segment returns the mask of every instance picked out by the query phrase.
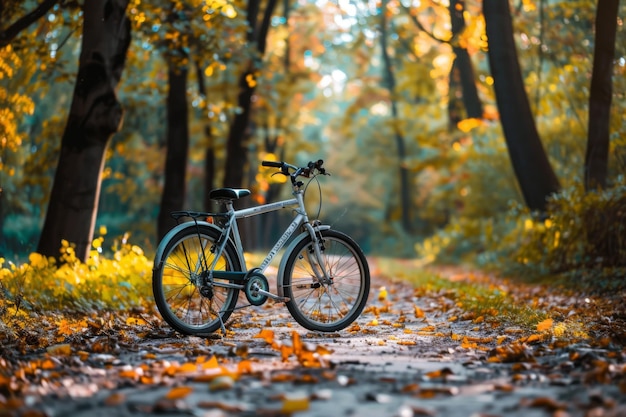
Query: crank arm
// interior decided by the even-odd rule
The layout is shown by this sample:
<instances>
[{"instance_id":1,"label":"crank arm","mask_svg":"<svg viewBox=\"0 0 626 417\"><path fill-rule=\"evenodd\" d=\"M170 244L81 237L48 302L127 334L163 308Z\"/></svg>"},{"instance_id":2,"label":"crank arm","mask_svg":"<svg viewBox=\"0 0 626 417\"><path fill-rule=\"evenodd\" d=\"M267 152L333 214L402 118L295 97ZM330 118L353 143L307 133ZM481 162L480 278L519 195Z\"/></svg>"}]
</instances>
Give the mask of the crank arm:
<instances>
[{"instance_id":1,"label":"crank arm","mask_svg":"<svg viewBox=\"0 0 626 417\"><path fill-rule=\"evenodd\" d=\"M278 302L287 302L291 300L287 297L282 297L271 293L262 289L257 289L259 290L255 290L260 294L266 296Z\"/></svg>"}]
</instances>

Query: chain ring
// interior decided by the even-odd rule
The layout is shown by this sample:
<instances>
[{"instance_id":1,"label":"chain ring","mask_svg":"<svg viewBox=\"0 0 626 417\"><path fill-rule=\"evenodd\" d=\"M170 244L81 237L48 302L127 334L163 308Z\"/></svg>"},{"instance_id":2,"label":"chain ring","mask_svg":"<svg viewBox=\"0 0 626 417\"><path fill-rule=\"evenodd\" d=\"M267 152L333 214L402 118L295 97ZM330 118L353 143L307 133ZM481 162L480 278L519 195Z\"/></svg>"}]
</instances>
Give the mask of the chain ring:
<instances>
[{"instance_id":1,"label":"chain ring","mask_svg":"<svg viewBox=\"0 0 626 417\"><path fill-rule=\"evenodd\" d=\"M254 272L248 276L245 284L244 291L247 299L250 304L255 306L259 306L263 304L268 300L268 296L260 293L256 290L257 287L262 290L269 292L269 284L265 276L257 272Z\"/></svg>"}]
</instances>

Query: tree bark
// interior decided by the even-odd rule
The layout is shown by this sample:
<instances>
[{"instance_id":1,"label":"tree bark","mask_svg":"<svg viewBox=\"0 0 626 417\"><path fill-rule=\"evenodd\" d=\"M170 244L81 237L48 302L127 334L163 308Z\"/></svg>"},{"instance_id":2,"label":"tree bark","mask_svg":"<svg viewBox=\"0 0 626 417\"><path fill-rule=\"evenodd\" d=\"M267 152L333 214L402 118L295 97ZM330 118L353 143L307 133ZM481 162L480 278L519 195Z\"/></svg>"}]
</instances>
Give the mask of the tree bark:
<instances>
[{"instance_id":1,"label":"tree bark","mask_svg":"<svg viewBox=\"0 0 626 417\"><path fill-rule=\"evenodd\" d=\"M526 205L533 211L545 212L548 197L560 189L558 180L552 168L536 128L523 82L517 56L513 33L512 19L508 1L494 0L483 0L483 10L489 47L488 59L493 78L497 104L509 154Z\"/></svg>"},{"instance_id":2,"label":"tree bark","mask_svg":"<svg viewBox=\"0 0 626 417\"><path fill-rule=\"evenodd\" d=\"M186 188L186 172L189 142L187 96L186 98L188 69L174 61L170 61L168 71L169 89L167 99L167 150L164 177L164 183L157 227L158 241L160 241L171 228L176 225L176 221L169 215L173 211L182 210L184 203Z\"/></svg>"},{"instance_id":3,"label":"tree bark","mask_svg":"<svg viewBox=\"0 0 626 417\"><path fill-rule=\"evenodd\" d=\"M120 80L131 39L131 26L126 14L127 0L89 0L84 6L82 46L76 83L68 119L62 139L59 162L56 171L47 212L37 251L43 255L59 257L62 239L75 244L76 258L87 259L95 225L105 151L113 134L119 130L123 117L123 109L117 98L116 88Z\"/></svg>"},{"instance_id":4,"label":"tree bark","mask_svg":"<svg viewBox=\"0 0 626 417\"><path fill-rule=\"evenodd\" d=\"M595 40L593 66L590 90L589 107L588 136L584 171L585 185L586 190L598 189L606 187L608 169L610 113L612 98L612 77L615 48L619 0L599 0L596 13L595 30Z\"/></svg>"}]
</instances>

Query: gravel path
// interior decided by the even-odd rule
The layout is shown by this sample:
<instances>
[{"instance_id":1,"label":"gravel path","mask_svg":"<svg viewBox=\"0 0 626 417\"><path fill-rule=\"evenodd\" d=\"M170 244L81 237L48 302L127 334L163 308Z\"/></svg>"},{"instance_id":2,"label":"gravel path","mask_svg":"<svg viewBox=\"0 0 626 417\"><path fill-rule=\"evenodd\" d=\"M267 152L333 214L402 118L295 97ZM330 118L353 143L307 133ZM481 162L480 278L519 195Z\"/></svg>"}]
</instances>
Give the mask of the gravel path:
<instances>
[{"instance_id":1,"label":"gravel path","mask_svg":"<svg viewBox=\"0 0 626 417\"><path fill-rule=\"evenodd\" d=\"M181 337L166 329L137 337L136 343L115 344L111 350L101 353L79 351L67 356L44 353L27 358L37 364L32 374L17 378L24 383L19 398L12 395L0 381L0 416L173 416L188 415L209 417L230 416L357 416L361 417L462 416L626 416L626 370L624 351L612 352L583 345L569 346L550 350L543 344L524 343L515 345L520 352L504 352L506 342L518 336L512 331L503 335L486 323L450 319L456 310L437 294L416 298L412 287L403 282L389 279L372 263L372 289L366 310L353 326L337 334L310 333L293 321L283 304L246 308L235 313L228 324L229 330L224 338Z\"/></svg>"}]
</instances>

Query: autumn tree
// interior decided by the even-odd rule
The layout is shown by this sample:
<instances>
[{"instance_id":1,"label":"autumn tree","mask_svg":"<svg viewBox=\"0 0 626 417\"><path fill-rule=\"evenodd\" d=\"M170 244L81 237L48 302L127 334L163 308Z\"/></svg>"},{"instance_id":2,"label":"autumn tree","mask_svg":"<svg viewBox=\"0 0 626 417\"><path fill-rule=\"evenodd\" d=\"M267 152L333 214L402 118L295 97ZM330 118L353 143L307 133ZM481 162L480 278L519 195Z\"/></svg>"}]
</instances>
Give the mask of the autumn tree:
<instances>
[{"instance_id":1,"label":"autumn tree","mask_svg":"<svg viewBox=\"0 0 626 417\"><path fill-rule=\"evenodd\" d=\"M248 124L250 117L252 104L251 100L255 90L258 67L257 61L263 57L266 47L267 35L270 27L271 19L277 0L268 0L263 11L261 21L258 21L261 10L261 0L248 0L247 11L247 19L249 27L247 42L255 50L257 57L253 57L244 68L239 78L238 106L240 110L233 118L227 140L227 152L224 175L224 186L235 187L241 187L244 182L244 174L247 161L247 152L246 145Z\"/></svg>"},{"instance_id":2,"label":"autumn tree","mask_svg":"<svg viewBox=\"0 0 626 417\"><path fill-rule=\"evenodd\" d=\"M451 0L448 8L450 16L451 26L451 37L450 42L455 57L450 72L450 102L455 103L453 94L460 86L461 94L461 99L465 112L466 118L483 118L483 106L477 91L474 67L469 52L462 35L466 27L466 24L464 15L465 11L464 0ZM459 115L454 115L454 110L451 115L451 120L462 119Z\"/></svg>"},{"instance_id":3,"label":"autumn tree","mask_svg":"<svg viewBox=\"0 0 626 417\"><path fill-rule=\"evenodd\" d=\"M84 4L84 12L81 51L73 98L66 126L61 142L61 150L38 250L42 255L58 257L63 239L76 244L76 256L83 260L88 256L95 224L105 150L112 136L121 126L124 111L117 98L116 89L121 77L131 39L131 26L126 14L127 0L90 0Z\"/></svg>"},{"instance_id":4,"label":"autumn tree","mask_svg":"<svg viewBox=\"0 0 626 417\"><path fill-rule=\"evenodd\" d=\"M405 144L405 140L399 126L397 97L395 92L396 84L395 76L391 59L388 49L388 36L389 26L388 21L387 0L383 0L381 6L380 19L380 41L383 64L383 82L385 86L389 91L394 140L396 145L396 152L398 160L398 169L400 184L400 205L402 224L405 230L410 232L412 228L411 221L411 212L410 185L409 168L403 163L407 156Z\"/></svg>"},{"instance_id":5,"label":"autumn tree","mask_svg":"<svg viewBox=\"0 0 626 417\"><path fill-rule=\"evenodd\" d=\"M176 223L170 216L171 211L181 210L185 199L187 162L189 143L189 138L187 92L187 83L188 71L187 66L170 57L167 61L168 69L167 121L166 144L166 158L164 176L164 184L157 224L157 237L159 242Z\"/></svg>"},{"instance_id":6,"label":"autumn tree","mask_svg":"<svg viewBox=\"0 0 626 417\"><path fill-rule=\"evenodd\" d=\"M609 151L609 126L612 97L612 77L619 4L619 0L598 0L595 24L595 40L589 102L588 137L584 171L585 171L585 188L588 190L606 187Z\"/></svg>"},{"instance_id":7,"label":"autumn tree","mask_svg":"<svg viewBox=\"0 0 626 417\"><path fill-rule=\"evenodd\" d=\"M161 240L165 235L176 223L170 216L171 212L183 209L186 191L189 142L189 120L187 94L189 66L189 52L188 39L194 36L189 27L189 19L193 17L190 10L185 10L183 4L170 6L165 23L173 29L163 42L162 49L168 72L168 91L166 103L167 119L164 178L164 182L157 222L157 241Z\"/></svg>"},{"instance_id":8,"label":"autumn tree","mask_svg":"<svg viewBox=\"0 0 626 417\"><path fill-rule=\"evenodd\" d=\"M531 210L542 212L546 210L547 198L559 190L560 184L553 170L537 131L524 85L517 57L516 46L513 35L513 26L508 1L484 0L483 7L489 50L488 55L491 72L494 82L495 95L508 151L516 177L526 204Z\"/></svg>"}]
</instances>

